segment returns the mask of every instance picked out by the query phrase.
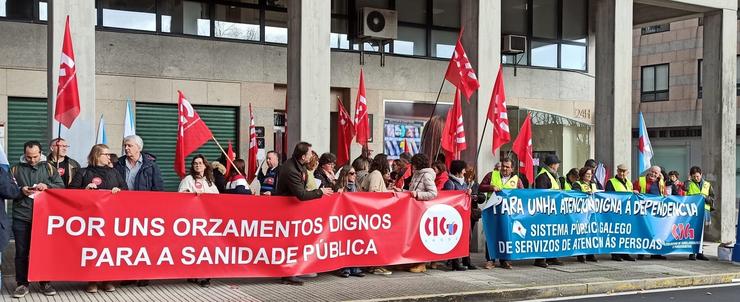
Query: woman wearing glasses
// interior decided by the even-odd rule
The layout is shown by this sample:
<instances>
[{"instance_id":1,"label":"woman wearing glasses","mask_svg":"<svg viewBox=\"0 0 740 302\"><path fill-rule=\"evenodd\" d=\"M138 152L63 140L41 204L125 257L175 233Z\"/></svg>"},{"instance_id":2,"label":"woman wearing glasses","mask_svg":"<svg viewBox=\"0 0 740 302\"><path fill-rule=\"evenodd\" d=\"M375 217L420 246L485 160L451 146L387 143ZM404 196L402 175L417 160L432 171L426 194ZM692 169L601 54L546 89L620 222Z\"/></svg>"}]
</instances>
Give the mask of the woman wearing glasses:
<instances>
[{"instance_id":1,"label":"woman wearing glasses","mask_svg":"<svg viewBox=\"0 0 740 302\"><path fill-rule=\"evenodd\" d=\"M88 156L88 166L75 174L68 188L92 190L109 190L114 194L122 190L127 190L127 185L125 181L117 171L111 166L110 151L107 145L103 144L95 144L92 148ZM116 291L114 285L110 282L101 282L101 290L108 292ZM86 289L87 293L96 293L98 290L98 282L89 282Z\"/></svg>"},{"instance_id":2,"label":"woman wearing glasses","mask_svg":"<svg viewBox=\"0 0 740 302\"><path fill-rule=\"evenodd\" d=\"M339 178L336 182L336 186L335 191L340 192L357 192L356 177L356 171L352 166L346 165L340 170ZM344 268L340 270L339 275L340 277L347 278L351 276L360 277L364 277L365 273L361 269L357 267L352 267L348 268Z\"/></svg>"},{"instance_id":3,"label":"woman wearing glasses","mask_svg":"<svg viewBox=\"0 0 740 302\"><path fill-rule=\"evenodd\" d=\"M189 174L183 178L178 188L178 192L187 192L199 194L204 193L218 194L219 192L215 184L214 177L212 169L204 155L198 154L192 159Z\"/></svg>"}]
</instances>

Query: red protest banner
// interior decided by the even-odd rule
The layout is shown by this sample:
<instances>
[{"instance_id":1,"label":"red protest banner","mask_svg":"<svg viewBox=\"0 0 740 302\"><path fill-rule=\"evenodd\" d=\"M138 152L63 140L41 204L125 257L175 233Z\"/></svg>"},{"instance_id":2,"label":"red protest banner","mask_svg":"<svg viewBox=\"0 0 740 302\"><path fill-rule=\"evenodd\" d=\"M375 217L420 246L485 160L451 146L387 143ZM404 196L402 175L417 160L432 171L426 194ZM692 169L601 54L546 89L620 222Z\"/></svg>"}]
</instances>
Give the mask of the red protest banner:
<instances>
[{"instance_id":1,"label":"red protest banner","mask_svg":"<svg viewBox=\"0 0 740 302\"><path fill-rule=\"evenodd\" d=\"M187 278L276 277L329 271L345 267L378 266L444 260L468 255L470 224L470 199L461 191L445 191L432 201L420 202L405 193L343 193L305 202L289 197L202 194L150 192L121 192L113 195L108 191L48 190L35 198L30 258L29 279L51 281L88 281Z\"/></svg>"}]
</instances>

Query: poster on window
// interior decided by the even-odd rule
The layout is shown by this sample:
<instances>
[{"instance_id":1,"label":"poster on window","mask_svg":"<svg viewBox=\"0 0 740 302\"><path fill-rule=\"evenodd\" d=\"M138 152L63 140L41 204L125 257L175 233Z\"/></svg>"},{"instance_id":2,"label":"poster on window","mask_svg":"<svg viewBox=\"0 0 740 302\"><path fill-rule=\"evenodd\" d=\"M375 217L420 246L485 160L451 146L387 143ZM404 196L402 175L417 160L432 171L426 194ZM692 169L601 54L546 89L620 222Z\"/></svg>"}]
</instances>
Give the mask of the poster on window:
<instances>
[{"instance_id":1,"label":"poster on window","mask_svg":"<svg viewBox=\"0 0 740 302\"><path fill-rule=\"evenodd\" d=\"M424 121L416 120L385 119L384 124L384 153L387 154L389 159L398 159L400 154L407 151L413 155L420 151L422 134L421 133L424 125Z\"/></svg>"}]
</instances>

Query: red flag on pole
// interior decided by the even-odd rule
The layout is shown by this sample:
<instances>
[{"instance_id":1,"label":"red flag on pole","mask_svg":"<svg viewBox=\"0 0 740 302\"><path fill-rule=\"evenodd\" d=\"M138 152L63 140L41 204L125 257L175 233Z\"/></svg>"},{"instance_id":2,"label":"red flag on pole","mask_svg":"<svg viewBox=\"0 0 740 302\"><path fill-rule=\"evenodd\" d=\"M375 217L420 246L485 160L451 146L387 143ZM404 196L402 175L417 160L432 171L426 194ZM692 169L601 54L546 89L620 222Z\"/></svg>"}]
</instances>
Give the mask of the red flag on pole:
<instances>
[{"instance_id":1,"label":"red flag on pole","mask_svg":"<svg viewBox=\"0 0 740 302\"><path fill-rule=\"evenodd\" d=\"M441 148L445 151L445 156L447 167L452 160L460 159L460 152L467 148L465 137L461 104L459 89L456 89L455 97L453 105L448 112L446 122L442 134Z\"/></svg>"},{"instance_id":2,"label":"red flag on pole","mask_svg":"<svg viewBox=\"0 0 740 302\"><path fill-rule=\"evenodd\" d=\"M226 153L227 157L232 160L230 161L227 158L226 164L226 168L224 176L228 178L229 177L232 166L231 161L232 161L236 159L235 153L233 150L232 143L233 142L229 141L228 146Z\"/></svg>"},{"instance_id":3,"label":"red flag on pole","mask_svg":"<svg viewBox=\"0 0 740 302\"><path fill-rule=\"evenodd\" d=\"M338 113L337 142L337 159L336 163L340 168L349 162L350 154L350 146L355 133L355 127L351 117L344 108L340 99L338 97L337 102Z\"/></svg>"},{"instance_id":4,"label":"red flag on pole","mask_svg":"<svg viewBox=\"0 0 740 302\"><path fill-rule=\"evenodd\" d=\"M469 99L473 92L478 89L480 85L475 72L468 58L461 42L461 38L463 32L461 28L453 54L449 62L447 70L444 78L450 82L463 92L469 104Z\"/></svg>"},{"instance_id":5,"label":"red flag on pole","mask_svg":"<svg viewBox=\"0 0 740 302\"><path fill-rule=\"evenodd\" d=\"M55 111L54 115L54 119L67 128L71 127L74 121L80 115L80 105L76 73L75 59L70 31L69 16L67 16L61 55Z\"/></svg>"},{"instance_id":6,"label":"red flag on pole","mask_svg":"<svg viewBox=\"0 0 740 302\"><path fill-rule=\"evenodd\" d=\"M496 156L496 150L501 146L507 143L511 140L505 99L505 95L502 66L500 66L497 78L494 87L488 110L487 116L493 125L492 153Z\"/></svg>"},{"instance_id":7,"label":"red flag on pole","mask_svg":"<svg viewBox=\"0 0 740 302\"><path fill-rule=\"evenodd\" d=\"M519 172L525 175L531 184L534 182L534 167L532 143L531 120L531 114L528 114L523 123L520 131L512 146L512 150L517 156L519 160Z\"/></svg>"},{"instance_id":8,"label":"red flag on pole","mask_svg":"<svg viewBox=\"0 0 740 302\"><path fill-rule=\"evenodd\" d=\"M182 92L178 90L179 97L178 106L178 134L176 146L176 151L174 167L177 174L182 178L186 175L185 162L186 157L208 141L213 138L212 132L194 109L189 101L185 97Z\"/></svg>"},{"instance_id":9,"label":"red flag on pole","mask_svg":"<svg viewBox=\"0 0 740 302\"><path fill-rule=\"evenodd\" d=\"M370 134L368 112L368 108L366 98L366 94L364 78L364 73L361 68L360 75L360 79L357 97L356 100L356 109L354 119L355 128L356 132L356 142L363 146L367 146Z\"/></svg>"},{"instance_id":10,"label":"red flag on pole","mask_svg":"<svg viewBox=\"0 0 740 302\"><path fill-rule=\"evenodd\" d=\"M256 176L258 163L257 158L258 147L257 142L257 138L254 119L251 103L249 105L250 120L249 131L250 135L249 150L249 159L246 178L250 185Z\"/></svg>"}]
</instances>

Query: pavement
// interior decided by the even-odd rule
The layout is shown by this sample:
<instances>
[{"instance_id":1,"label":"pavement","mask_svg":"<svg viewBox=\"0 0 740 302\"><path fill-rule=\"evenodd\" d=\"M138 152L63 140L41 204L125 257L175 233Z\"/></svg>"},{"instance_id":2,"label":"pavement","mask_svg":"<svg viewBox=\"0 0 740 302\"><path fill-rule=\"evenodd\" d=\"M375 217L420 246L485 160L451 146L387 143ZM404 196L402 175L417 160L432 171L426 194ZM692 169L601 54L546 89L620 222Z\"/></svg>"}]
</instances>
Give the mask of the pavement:
<instances>
[{"instance_id":1,"label":"pavement","mask_svg":"<svg viewBox=\"0 0 740 302\"><path fill-rule=\"evenodd\" d=\"M53 283L59 294L53 297L45 297L38 292L38 286L34 284L29 295L22 299L13 299L10 294L15 286L10 256L5 254L3 264L3 285L0 301L178 301L401 301L509 301L659 289L740 282L740 265L716 261L716 245L705 248L712 261L689 261L686 256L669 256L669 260L648 260L633 262L614 262L606 255L601 256L598 263L583 264L576 262L574 257L564 259L565 265L544 269L532 266L532 261L516 261L512 270L498 268L458 272L430 270L420 275L397 270L390 276L369 275L363 278L352 277L345 279L330 273L320 274L301 287L280 284L277 279L226 279L212 280L211 287L205 288L180 280L166 280L154 281L147 287L126 286L118 288L115 293L85 294L83 283ZM474 263L482 267L485 260L483 254L475 252L472 256Z\"/></svg>"},{"instance_id":2,"label":"pavement","mask_svg":"<svg viewBox=\"0 0 740 302\"><path fill-rule=\"evenodd\" d=\"M575 299L569 298L567 300L575 302L632 302L636 301L643 302L657 302L661 301L684 302L692 302L710 299L715 302L735 302L739 300L740 292L740 282L734 284L730 284L707 286L678 289L632 292L623 294L601 295L591 297ZM554 299L552 300L542 300L542 302L552 302L560 300Z\"/></svg>"}]
</instances>

